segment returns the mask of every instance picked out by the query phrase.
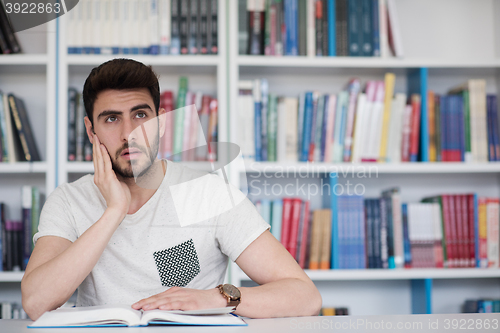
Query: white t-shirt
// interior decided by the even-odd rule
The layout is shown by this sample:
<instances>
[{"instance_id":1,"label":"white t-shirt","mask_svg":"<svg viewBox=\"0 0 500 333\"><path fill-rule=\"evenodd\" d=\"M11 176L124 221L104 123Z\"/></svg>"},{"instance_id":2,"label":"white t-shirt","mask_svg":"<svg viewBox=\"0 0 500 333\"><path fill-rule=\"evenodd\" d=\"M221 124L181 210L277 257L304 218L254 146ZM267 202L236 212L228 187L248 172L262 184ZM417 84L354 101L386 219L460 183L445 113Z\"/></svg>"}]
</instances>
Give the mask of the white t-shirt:
<instances>
[{"instance_id":1,"label":"white t-shirt","mask_svg":"<svg viewBox=\"0 0 500 333\"><path fill-rule=\"evenodd\" d=\"M223 282L229 257L234 262L247 246L270 227L261 217L251 202L239 191L232 188L233 201L228 199L229 188L222 179L215 175L193 170L168 160L166 174L158 190L136 213L127 215L114 233L104 251L91 272L78 288L77 306L87 306L109 304L132 304L142 299L159 293L173 286L201 289L213 288ZM38 232L34 237L34 243L42 236L59 236L73 242L102 217L106 207L105 201L93 180L93 175L87 175L74 182L61 185L49 196L41 212ZM229 200L233 209L227 210Z\"/></svg>"}]
</instances>

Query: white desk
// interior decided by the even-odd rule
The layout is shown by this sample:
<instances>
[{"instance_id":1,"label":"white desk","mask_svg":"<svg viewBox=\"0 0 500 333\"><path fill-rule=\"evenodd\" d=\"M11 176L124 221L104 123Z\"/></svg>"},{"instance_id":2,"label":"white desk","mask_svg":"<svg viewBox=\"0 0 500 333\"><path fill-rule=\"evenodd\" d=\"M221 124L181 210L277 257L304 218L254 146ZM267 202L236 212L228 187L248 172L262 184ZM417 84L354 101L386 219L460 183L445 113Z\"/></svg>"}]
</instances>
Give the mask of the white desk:
<instances>
[{"instance_id":1,"label":"white desk","mask_svg":"<svg viewBox=\"0 0 500 333\"><path fill-rule=\"evenodd\" d=\"M265 319L247 319L248 326L241 327L173 326L125 327L101 328L86 328L30 329L26 327L32 322L28 320L0 320L0 332L4 333L55 333L111 333L115 332L130 333L158 332L181 333L220 333L230 332L261 333L304 332L315 332L319 331L330 332L354 332L358 333L369 332L395 332L414 333L431 332L435 333L448 332L500 332L500 313L494 314L458 314L436 315L409 315L387 316L346 316L324 317L308 317ZM455 322L457 329L452 329ZM490 328L485 328L486 324Z\"/></svg>"}]
</instances>

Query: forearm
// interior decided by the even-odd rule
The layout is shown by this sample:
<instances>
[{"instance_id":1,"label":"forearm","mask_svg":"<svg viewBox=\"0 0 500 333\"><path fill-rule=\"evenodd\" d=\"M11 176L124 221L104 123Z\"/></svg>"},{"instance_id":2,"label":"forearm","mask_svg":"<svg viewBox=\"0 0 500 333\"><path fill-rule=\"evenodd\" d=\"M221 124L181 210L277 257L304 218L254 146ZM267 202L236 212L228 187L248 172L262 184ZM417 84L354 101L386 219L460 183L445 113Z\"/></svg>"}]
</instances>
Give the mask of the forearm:
<instances>
[{"instance_id":1,"label":"forearm","mask_svg":"<svg viewBox=\"0 0 500 333\"><path fill-rule=\"evenodd\" d=\"M107 209L101 218L95 223L62 253L51 260L43 264L24 275L22 286L23 305L32 319L39 316L44 312L57 308L66 302L94 267L104 250L114 232L123 219L125 214L117 210Z\"/></svg>"},{"instance_id":2,"label":"forearm","mask_svg":"<svg viewBox=\"0 0 500 333\"><path fill-rule=\"evenodd\" d=\"M321 296L313 283L293 278L290 278L272 282L256 287L243 287L239 288L241 293L241 302L238 306L235 313L241 316L253 318L287 317L292 316L311 316L318 315L322 305Z\"/></svg>"}]
</instances>

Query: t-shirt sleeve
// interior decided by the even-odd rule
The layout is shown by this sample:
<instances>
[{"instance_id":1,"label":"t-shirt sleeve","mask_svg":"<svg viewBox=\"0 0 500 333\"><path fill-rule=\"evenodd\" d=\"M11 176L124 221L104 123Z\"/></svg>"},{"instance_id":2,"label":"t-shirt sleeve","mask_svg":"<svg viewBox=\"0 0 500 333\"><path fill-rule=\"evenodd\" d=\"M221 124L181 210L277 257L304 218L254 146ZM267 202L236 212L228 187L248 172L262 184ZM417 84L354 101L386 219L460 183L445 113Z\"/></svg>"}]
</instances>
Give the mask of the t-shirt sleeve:
<instances>
[{"instance_id":1,"label":"t-shirt sleeve","mask_svg":"<svg viewBox=\"0 0 500 333\"><path fill-rule=\"evenodd\" d=\"M70 212L70 207L64 192L63 187L59 187L50 194L45 203L42 209L39 221L38 231L33 238L34 245L40 237L47 236L56 236L61 237L73 242L78 238L76 230L74 226L74 219Z\"/></svg>"},{"instance_id":2,"label":"t-shirt sleeve","mask_svg":"<svg viewBox=\"0 0 500 333\"><path fill-rule=\"evenodd\" d=\"M246 196L243 200L230 210L221 214L218 218L216 237L222 252L228 256L232 261L236 261L240 254L256 239L265 231L271 227L261 216L251 201Z\"/></svg>"}]
</instances>

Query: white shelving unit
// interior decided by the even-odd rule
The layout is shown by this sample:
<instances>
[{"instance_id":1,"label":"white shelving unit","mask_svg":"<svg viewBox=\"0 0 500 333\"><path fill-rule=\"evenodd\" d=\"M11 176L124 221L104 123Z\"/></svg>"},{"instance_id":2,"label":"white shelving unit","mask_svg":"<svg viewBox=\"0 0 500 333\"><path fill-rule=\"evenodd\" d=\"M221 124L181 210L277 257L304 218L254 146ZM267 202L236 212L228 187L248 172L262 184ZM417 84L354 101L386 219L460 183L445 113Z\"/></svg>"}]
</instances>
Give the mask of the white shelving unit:
<instances>
[{"instance_id":1,"label":"white shelving unit","mask_svg":"<svg viewBox=\"0 0 500 333\"><path fill-rule=\"evenodd\" d=\"M13 93L24 100L37 145L42 158L41 162L0 163L0 202L6 203L8 211L7 219L21 219L21 186L26 185L34 185L39 187L41 192L48 196L56 187L55 138L56 119L55 115L56 95L56 27L55 22L49 22L40 26L18 33L18 38L25 54L0 55L0 89L5 93ZM0 272L0 300L20 302L19 283L22 277L23 272Z\"/></svg>"},{"instance_id":2,"label":"white shelving unit","mask_svg":"<svg viewBox=\"0 0 500 333\"><path fill-rule=\"evenodd\" d=\"M427 67L429 72L429 89L442 94L450 88L470 78L481 77L487 80L488 93L500 94L500 42L497 37L500 33L500 3L494 0L397 0L405 58L393 59L337 57L331 58L246 56L238 54L238 1L219 0L219 54L206 56L129 56L153 67L160 76L160 89L177 91L179 75L188 75L190 88L217 96L219 103L219 142L233 141L239 126L236 119L237 82L241 79L268 78L271 92L281 95L296 96L305 90L338 93L352 76L360 77L363 81L380 78L389 70L397 74L396 91L406 91L408 69ZM25 101L44 162L30 163L0 164L0 201L8 203L14 219L20 212L20 186L26 184L40 185L47 196L59 184L74 180L94 170L91 162L67 162L67 87L81 88L91 69L112 58L104 55L66 55L66 15L56 20L19 34L25 55L0 56L0 90L19 94ZM437 270L412 269L408 270L348 270L306 271L322 293L324 306L348 306L353 314L411 314L412 281L433 281L432 296L433 313L459 312L459 305L467 298L500 297L500 270L461 269ZM485 196L500 196L500 163L468 164L456 163L347 164L302 163L251 163L228 167L232 184L239 184L241 178L285 184L295 179L290 176L277 180L272 176L284 170L306 170L300 184L318 184L327 173L339 171L339 183L354 179L350 172L371 170L377 177L356 180L366 188L366 197L378 196L381 190L397 185L401 187L403 201L416 201L427 195L473 191ZM23 272L0 272L0 300L20 302L20 284ZM232 264L230 280L235 285L253 285L248 277ZM312 209L322 207L322 196L316 195L311 198ZM194 163L189 166L209 169L208 163ZM256 195L250 183L250 197ZM263 189L261 183L254 188Z\"/></svg>"},{"instance_id":3,"label":"white shelving unit","mask_svg":"<svg viewBox=\"0 0 500 333\"><path fill-rule=\"evenodd\" d=\"M451 88L471 78L484 78L487 82L487 93L500 94L500 41L496 38L500 33L500 25L495 18L500 14L500 2L491 0L472 1L432 0L413 1L399 0L397 6L405 54L405 58L343 57L287 57L238 55L238 1L229 2L229 59L230 137L234 143L241 125L237 121L237 81L265 78L269 81L269 92L282 96L296 96L305 91L316 90L325 93L339 93L352 77L359 77L363 85L367 80L380 80L387 71L397 74L395 92L407 92L407 75L409 70L425 67L428 71L428 88L442 95ZM323 197L319 194L301 194L299 190L295 195L278 194L271 191L273 185L285 186L293 183L294 188L311 185L321 188L322 180L333 172L338 176L338 184L345 185L349 182L362 185L365 197L378 197L383 189L399 185L403 202L418 202L422 197L444 193L476 192L483 196L500 196L500 163L408 163L390 164L368 163L358 164L342 163L338 164L295 162L247 162L232 167L230 173L234 185L246 184L251 199L274 199L293 196L311 200L311 209L323 208ZM412 300L419 297L413 293L420 291L431 300L433 313L460 312L460 306L467 298L500 297L500 269L428 269L368 270L346 270L306 271L322 293L324 307L348 306L351 314L361 315L404 314L412 313ZM254 283L234 264L232 270L233 284L249 286ZM365 178L355 177L359 172L370 174Z\"/></svg>"}]
</instances>

